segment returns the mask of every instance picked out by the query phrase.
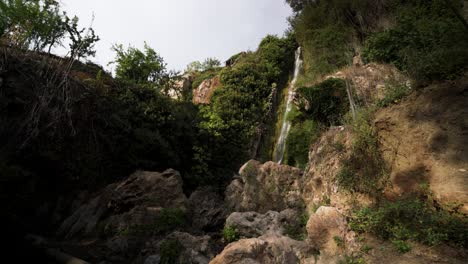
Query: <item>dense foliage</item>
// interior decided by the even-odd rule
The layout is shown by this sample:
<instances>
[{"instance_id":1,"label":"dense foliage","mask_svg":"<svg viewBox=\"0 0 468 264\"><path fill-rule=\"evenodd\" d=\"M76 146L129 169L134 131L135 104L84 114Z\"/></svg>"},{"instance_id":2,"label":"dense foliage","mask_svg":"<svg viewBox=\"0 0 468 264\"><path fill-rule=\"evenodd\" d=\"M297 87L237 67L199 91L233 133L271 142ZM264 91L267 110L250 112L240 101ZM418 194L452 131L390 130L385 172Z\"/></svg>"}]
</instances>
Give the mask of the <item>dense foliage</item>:
<instances>
[{"instance_id":1,"label":"dense foliage","mask_svg":"<svg viewBox=\"0 0 468 264\"><path fill-rule=\"evenodd\" d=\"M407 72L416 79L422 81L428 81L454 78L462 74L466 69L468 62L468 29L454 14L449 4L445 0L424 1L420 0L398 5L394 11L396 19L395 25L389 29L372 34L367 40L363 52L364 58L369 61L392 63L400 69Z\"/></svg>"},{"instance_id":2,"label":"dense foliage","mask_svg":"<svg viewBox=\"0 0 468 264\"><path fill-rule=\"evenodd\" d=\"M303 168L307 164L309 147L319 136L321 131L320 127L339 124L343 116L349 110L348 101L345 88L346 84L344 80L335 78L330 78L316 85L308 87L300 87L296 89L295 103L289 117L291 124L291 128L287 140L287 145L286 162L290 165L298 166Z\"/></svg>"},{"instance_id":3,"label":"dense foliage","mask_svg":"<svg viewBox=\"0 0 468 264\"><path fill-rule=\"evenodd\" d=\"M272 113L273 95L277 83L282 82L286 79L293 63L295 43L292 37L280 38L273 36L267 36L260 44L256 52L244 54L235 65L223 69L220 73L222 87L216 90L211 100L210 105L202 106L200 111L202 119L200 126L201 131L206 143L197 148L199 163L208 165L203 167L198 166L199 174L204 173L209 175L213 173L226 174L226 172L218 172L226 169L237 170L241 163L255 155L253 141L259 140L260 133L259 129ZM211 170L207 170L208 166Z\"/></svg>"},{"instance_id":4,"label":"dense foliage","mask_svg":"<svg viewBox=\"0 0 468 264\"><path fill-rule=\"evenodd\" d=\"M91 27L79 29L78 24L78 17L69 18L66 13L61 11L59 2L55 0L2 0L0 3L0 40L8 45L36 51L46 51L50 53L52 48L59 46L64 44L64 40L68 37L71 57L77 58L81 58L89 56L95 56L94 45L100 38L95 35L94 31Z\"/></svg>"},{"instance_id":5,"label":"dense foliage","mask_svg":"<svg viewBox=\"0 0 468 264\"><path fill-rule=\"evenodd\" d=\"M144 52L131 46L126 49L124 49L123 45L114 45L112 48L116 55L116 59L112 63L116 64L115 74L118 79L129 80L139 84L152 83L159 85L163 79L163 75L166 70L166 66L161 56L153 49L145 43L144 48Z\"/></svg>"},{"instance_id":6,"label":"dense foliage","mask_svg":"<svg viewBox=\"0 0 468 264\"><path fill-rule=\"evenodd\" d=\"M467 221L461 217L454 216L442 210L438 210L427 203L415 198L407 198L393 202L385 202L377 207L368 208L364 208L356 212L351 219L350 225L353 230L360 232L370 232L375 234L381 238L391 240L394 245L400 252L404 253L410 250L411 248L407 241L419 241L431 246L437 245L443 242L463 247L467 247L468 235L467 229L468 225Z\"/></svg>"},{"instance_id":7,"label":"dense foliage","mask_svg":"<svg viewBox=\"0 0 468 264\"><path fill-rule=\"evenodd\" d=\"M213 70L220 67L221 63L218 59L214 58L206 58L203 62L197 61L192 62L188 65L187 66L185 72L190 73L201 72Z\"/></svg>"}]
</instances>

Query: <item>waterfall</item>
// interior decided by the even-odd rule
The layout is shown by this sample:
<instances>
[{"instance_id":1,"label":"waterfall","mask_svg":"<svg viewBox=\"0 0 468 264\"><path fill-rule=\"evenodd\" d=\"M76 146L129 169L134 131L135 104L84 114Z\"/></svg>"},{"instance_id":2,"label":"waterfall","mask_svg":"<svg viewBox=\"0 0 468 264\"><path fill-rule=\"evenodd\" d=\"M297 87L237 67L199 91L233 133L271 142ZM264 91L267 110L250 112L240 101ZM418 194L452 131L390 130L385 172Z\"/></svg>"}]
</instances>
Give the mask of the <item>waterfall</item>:
<instances>
[{"instance_id":1,"label":"waterfall","mask_svg":"<svg viewBox=\"0 0 468 264\"><path fill-rule=\"evenodd\" d=\"M295 65L293 78L288 88L288 96L285 110L282 121L282 125L281 132L276 145L274 156L274 161L280 164L283 159L286 145L286 141L291 125L287 118L288 115L291 110L295 92L295 84L300 71L302 65L302 61L300 57L301 55L301 49L300 47L296 50L295 57Z\"/></svg>"}]
</instances>

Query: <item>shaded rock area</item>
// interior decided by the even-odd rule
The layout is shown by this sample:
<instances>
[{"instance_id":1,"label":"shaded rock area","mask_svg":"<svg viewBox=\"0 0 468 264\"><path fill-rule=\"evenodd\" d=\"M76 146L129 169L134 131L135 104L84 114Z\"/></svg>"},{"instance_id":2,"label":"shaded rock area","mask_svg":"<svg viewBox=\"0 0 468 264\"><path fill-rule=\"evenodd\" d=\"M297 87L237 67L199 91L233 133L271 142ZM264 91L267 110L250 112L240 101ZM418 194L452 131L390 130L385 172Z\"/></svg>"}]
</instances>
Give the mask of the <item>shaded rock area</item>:
<instances>
[{"instance_id":1,"label":"shaded rock area","mask_svg":"<svg viewBox=\"0 0 468 264\"><path fill-rule=\"evenodd\" d=\"M64 250L93 263L158 263L163 260L172 259L174 254L179 263L207 263L222 249L222 244L218 238L211 238L217 234L223 226L226 213L222 197L218 194L208 189L201 189L193 192L188 200L182 190L182 179L178 172L170 169L160 173L156 172L140 171L136 172L124 180L110 185L101 190L98 195L79 206L77 210L63 222L58 231L60 237L64 238L65 242L57 244Z\"/></svg>"},{"instance_id":2,"label":"shaded rock area","mask_svg":"<svg viewBox=\"0 0 468 264\"><path fill-rule=\"evenodd\" d=\"M192 226L194 230L200 230L208 232L222 229L223 225L228 213L224 205L224 201L223 197L214 191L207 188L204 188L197 190L190 195L189 202L189 206L191 214Z\"/></svg>"},{"instance_id":3,"label":"shaded rock area","mask_svg":"<svg viewBox=\"0 0 468 264\"><path fill-rule=\"evenodd\" d=\"M197 88L193 90L193 95L192 102L195 104L209 104L212 96L215 90L221 85L220 81L219 76L217 76L210 79L204 80Z\"/></svg>"},{"instance_id":4,"label":"shaded rock area","mask_svg":"<svg viewBox=\"0 0 468 264\"><path fill-rule=\"evenodd\" d=\"M69 238L89 235L96 231L98 224L104 220L108 220L104 228L111 228L120 231L135 225L149 224L158 215L163 208L177 208L182 210L186 210L187 204L187 199L182 190L182 180L180 175L177 171L171 170L167 170L161 173L142 171L136 172L122 182L110 185L100 192L100 195L83 205L72 215L65 220L59 229L59 235Z\"/></svg>"}]
</instances>

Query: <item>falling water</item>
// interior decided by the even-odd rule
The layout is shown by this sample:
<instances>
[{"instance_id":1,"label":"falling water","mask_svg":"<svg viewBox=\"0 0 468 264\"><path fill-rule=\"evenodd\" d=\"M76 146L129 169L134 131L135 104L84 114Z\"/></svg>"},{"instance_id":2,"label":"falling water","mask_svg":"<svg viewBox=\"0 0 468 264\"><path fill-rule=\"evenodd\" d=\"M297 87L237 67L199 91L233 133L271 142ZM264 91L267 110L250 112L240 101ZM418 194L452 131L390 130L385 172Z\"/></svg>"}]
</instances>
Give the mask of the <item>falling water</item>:
<instances>
[{"instance_id":1,"label":"falling water","mask_svg":"<svg viewBox=\"0 0 468 264\"><path fill-rule=\"evenodd\" d=\"M301 53L301 49L300 47L296 50L295 59L295 66L293 79L290 84L288 88L288 96L286 105L286 109L283 116L281 132L276 145L274 156L274 161L279 164L282 162L285 150L286 141L291 125L287 118L288 115L292 108L292 102L294 98L295 88L295 84L300 71L302 65L302 61L300 57Z\"/></svg>"}]
</instances>

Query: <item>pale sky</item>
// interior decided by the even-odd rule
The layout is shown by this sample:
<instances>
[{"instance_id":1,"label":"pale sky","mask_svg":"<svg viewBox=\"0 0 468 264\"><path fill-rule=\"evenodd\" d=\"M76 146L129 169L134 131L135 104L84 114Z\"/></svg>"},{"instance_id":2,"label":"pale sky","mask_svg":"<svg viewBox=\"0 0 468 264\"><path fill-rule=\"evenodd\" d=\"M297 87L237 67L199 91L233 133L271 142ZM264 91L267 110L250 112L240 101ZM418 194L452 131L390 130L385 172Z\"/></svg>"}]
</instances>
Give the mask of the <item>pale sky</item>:
<instances>
[{"instance_id":1,"label":"pale sky","mask_svg":"<svg viewBox=\"0 0 468 264\"><path fill-rule=\"evenodd\" d=\"M70 16L77 15L80 19L80 26L88 26L92 19L93 13L95 17L93 27L101 39L96 45L97 53L96 57L90 59L108 68L107 63L113 60L114 54L110 49L114 43L129 44L142 49L144 40L162 56L170 69L183 70L187 64L195 60L203 60L208 57L216 57L223 62L231 56L239 52L249 50L255 50L262 38L268 34L282 35L288 26L287 18L292 12L284 0L116 0L61 0L62 7Z\"/></svg>"}]
</instances>

